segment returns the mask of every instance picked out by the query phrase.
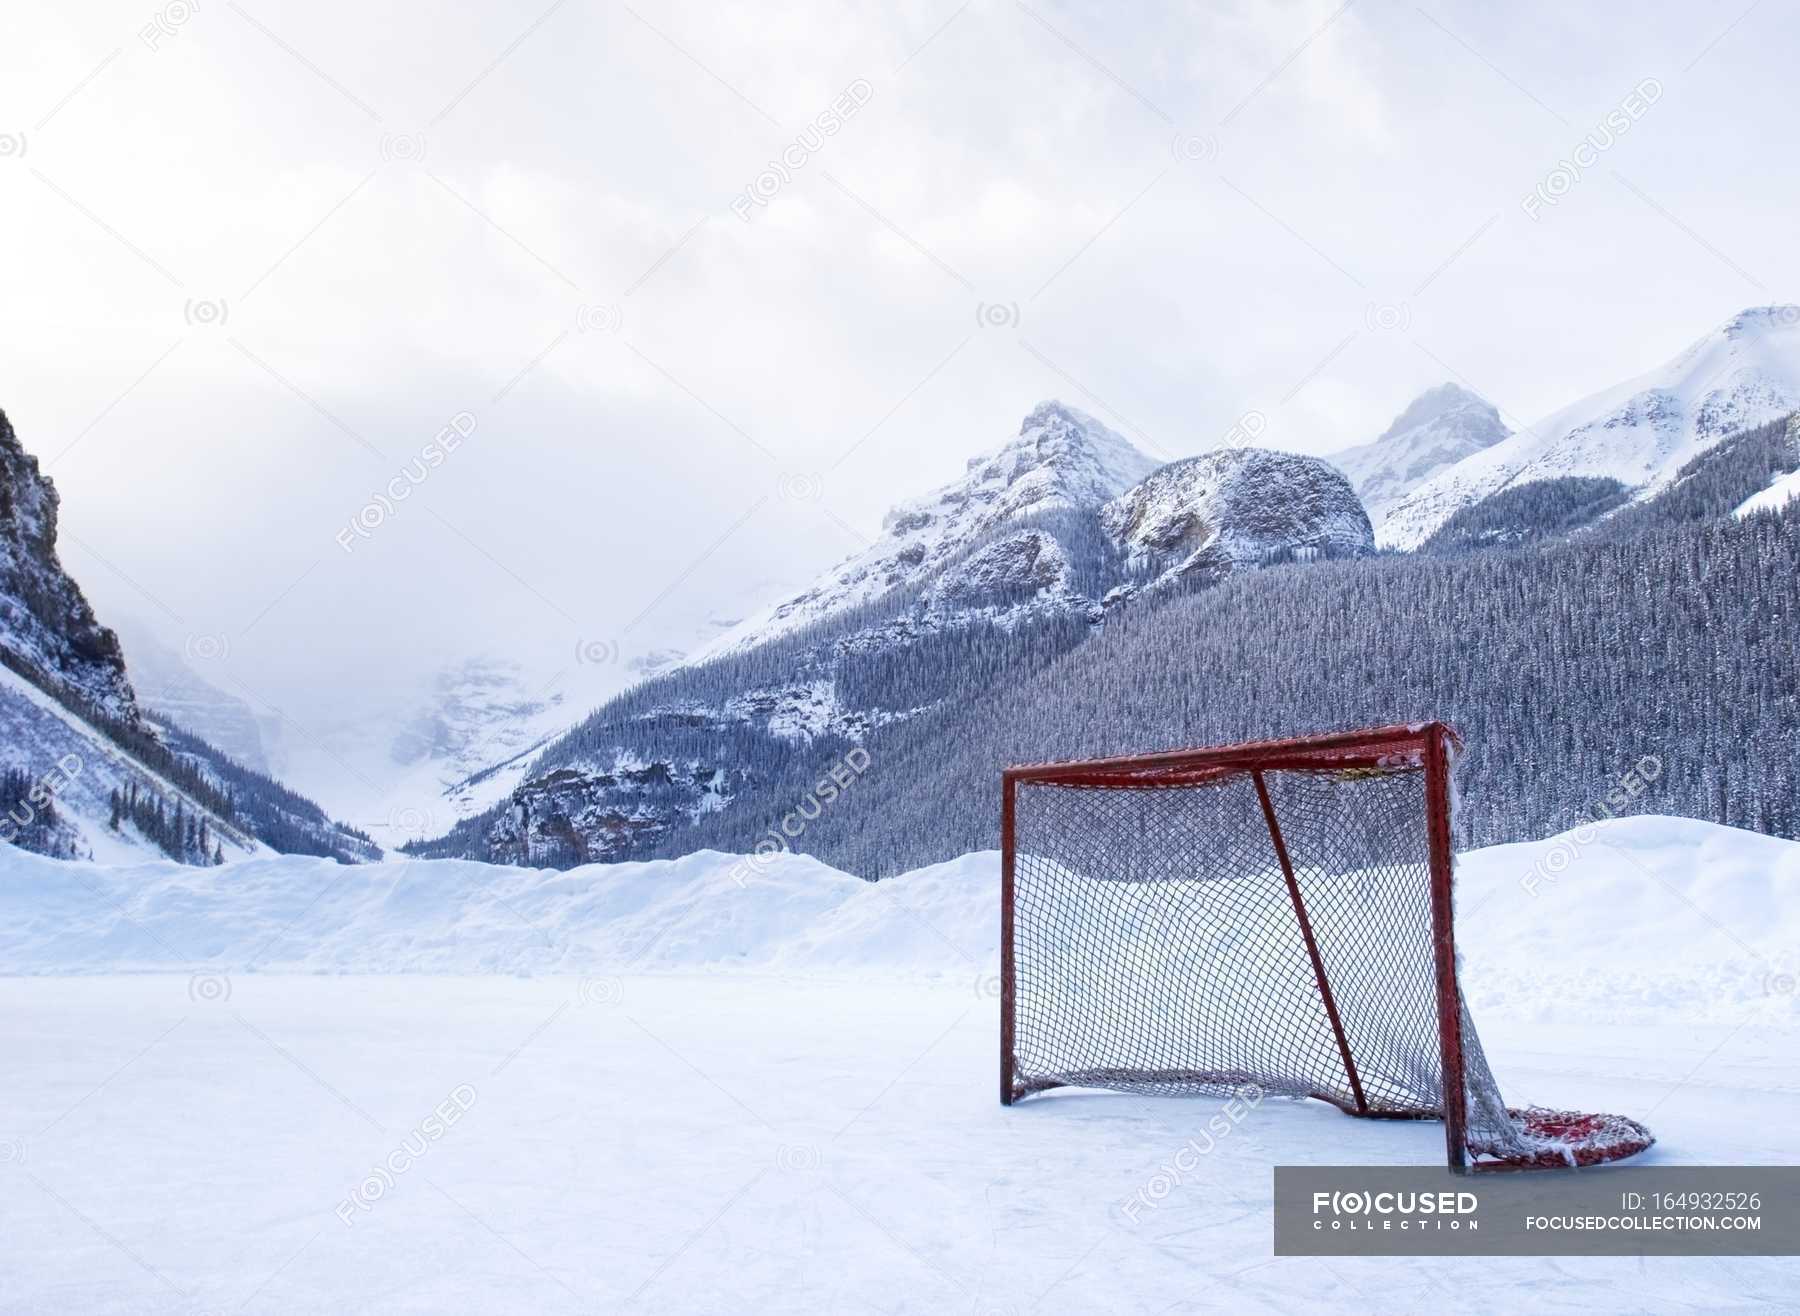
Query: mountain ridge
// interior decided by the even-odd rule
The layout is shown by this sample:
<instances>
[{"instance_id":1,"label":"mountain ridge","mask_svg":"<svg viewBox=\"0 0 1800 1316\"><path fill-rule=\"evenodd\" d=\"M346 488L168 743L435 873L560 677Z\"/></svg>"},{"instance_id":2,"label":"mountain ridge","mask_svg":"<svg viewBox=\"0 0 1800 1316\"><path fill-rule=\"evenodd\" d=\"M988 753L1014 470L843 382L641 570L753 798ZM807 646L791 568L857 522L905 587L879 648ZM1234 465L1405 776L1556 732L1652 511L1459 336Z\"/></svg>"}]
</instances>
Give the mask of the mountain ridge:
<instances>
[{"instance_id":1,"label":"mountain ridge","mask_svg":"<svg viewBox=\"0 0 1800 1316\"><path fill-rule=\"evenodd\" d=\"M1016 437L968 462L964 478L895 507L877 544L825 573L819 584L748 622L719 646L617 697L544 750L507 800L408 853L566 864L631 857L668 843L699 819L797 798L852 747L871 745L928 710L968 701L1079 644L1118 609L1142 609L1273 561L1353 556L1374 552L1373 529L1346 477L1320 458L1249 448L1222 449L1160 466L1089 416L1048 401L1027 414Z\"/></svg>"},{"instance_id":2,"label":"mountain ridge","mask_svg":"<svg viewBox=\"0 0 1800 1316\"><path fill-rule=\"evenodd\" d=\"M964 475L924 495L898 503L884 515L881 536L870 547L845 559L804 591L752 615L687 659L688 665L750 647L881 598L930 575L992 530L1036 513L1095 507L1147 476L1159 464L1094 417L1054 400L1045 400L1026 415L1016 436L994 451L969 458Z\"/></svg>"},{"instance_id":3,"label":"mountain ridge","mask_svg":"<svg viewBox=\"0 0 1800 1316\"><path fill-rule=\"evenodd\" d=\"M0 766L6 806L0 840L59 857L125 862L149 852L200 866L290 848L347 860L374 858L380 851L363 836L333 823L309 802L235 761L139 701L117 633L102 624L56 551L59 493L0 411Z\"/></svg>"},{"instance_id":4,"label":"mountain ridge","mask_svg":"<svg viewBox=\"0 0 1800 1316\"><path fill-rule=\"evenodd\" d=\"M1775 419L1800 407L1800 305L1747 307L1654 370L1585 397L1449 467L1406 494L1377 525L1377 541L1384 547L1413 550L1454 514L1511 485L1570 476L1617 479L1639 500L1663 487L1685 463L1732 434Z\"/></svg>"},{"instance_id":5,"label":"mountain ridge","mask_svg":"<svg viewBox=\"0 0 1800 1316\"><path fill-rule=\"evenodd\" d=\"M1420 393L1375 440L1330 454L1326 458L1349 476L1372 520L1377 526L1406 494L1450 466L1505 439L1511 432L1492 403L1456 383L1450 381Z\"/></svg>"}]
</instances>

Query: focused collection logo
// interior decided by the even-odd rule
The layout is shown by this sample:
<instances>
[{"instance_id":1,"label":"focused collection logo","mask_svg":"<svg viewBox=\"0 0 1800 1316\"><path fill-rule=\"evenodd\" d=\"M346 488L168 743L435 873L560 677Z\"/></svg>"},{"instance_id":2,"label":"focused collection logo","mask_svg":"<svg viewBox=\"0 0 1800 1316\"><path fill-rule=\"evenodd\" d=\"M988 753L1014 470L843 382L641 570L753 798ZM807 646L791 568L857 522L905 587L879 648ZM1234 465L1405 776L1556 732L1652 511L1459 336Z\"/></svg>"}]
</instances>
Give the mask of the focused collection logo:
<instances>
[{"instance_id":1,"label":"focused collection logo","mask_svg":"<svg viewBox=\"0 0 1800 1316\"><path fill-rule=\"evenodd\" d=\"M1476 1194L1470 1191L1338 1190L1312 1193L1312 1228L1317 1231L1476 1230L1480 1222L1473 1218L1480 1205Z\"/></svg>"}]
</instances>

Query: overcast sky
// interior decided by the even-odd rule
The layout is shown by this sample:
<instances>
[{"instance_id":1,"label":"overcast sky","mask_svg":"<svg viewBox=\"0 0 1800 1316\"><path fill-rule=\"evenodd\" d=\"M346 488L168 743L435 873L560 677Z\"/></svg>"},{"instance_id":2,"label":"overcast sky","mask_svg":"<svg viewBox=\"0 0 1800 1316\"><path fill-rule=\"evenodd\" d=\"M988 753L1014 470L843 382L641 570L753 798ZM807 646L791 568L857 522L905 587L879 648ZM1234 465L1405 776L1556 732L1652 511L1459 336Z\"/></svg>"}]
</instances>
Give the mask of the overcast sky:
<instances>
[{"instance_id":1,"label":"overcast sky","mask_svg":"<svg viewBox=\"0 0 1800 1316\"><path fill-rule=\"evenodd\" d=\"M1795 11L1780 5L1302 2L1147 6L984 0L889 4L335 3L330 0L14 0L0 57L0 213L5 214L0 402L63 492L65 559L102 611L133 612L239 690L316 718L413 685L470 652L512 653L540 672L692 638L858 548L890 503L952 478L1044 397L1060 395L1167 458L1216 446L1248 410L1269 418L1264 443L1317 454L1371 439L1419 390L1456 377L1523 422L1658 364L1740 307L1795 298ZM1630 127L1574 180L1552 176L1579 140L1626 106ZM453 421L469 434L437 464L409 465ZM389 514L362 509L397 477L410 495Z\"/></svg>"}]
</instances>

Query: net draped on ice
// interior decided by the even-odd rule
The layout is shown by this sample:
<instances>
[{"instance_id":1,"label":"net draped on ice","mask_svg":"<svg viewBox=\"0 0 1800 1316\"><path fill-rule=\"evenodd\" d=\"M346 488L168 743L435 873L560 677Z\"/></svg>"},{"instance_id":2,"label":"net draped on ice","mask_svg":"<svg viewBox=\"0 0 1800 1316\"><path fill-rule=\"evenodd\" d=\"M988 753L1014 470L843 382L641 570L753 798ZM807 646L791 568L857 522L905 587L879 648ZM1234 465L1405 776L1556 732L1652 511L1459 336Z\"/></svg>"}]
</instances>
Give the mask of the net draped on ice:
<instances>
[{"instance_id":1,"label":"net draped on ice","mask_svg":"<svg viewBox=\"0 0 1800 1316\"><path fill-rule=\"evenodd\" d=\"M1517 1168L1597 1163L1641 1151L1652 1139L1642 1127L1620 1117L1506 1108L1456 985L1450 885L1450 760L1455 738L1436 723L1282 742L1007 770L1004 827L1002 1099L1008 1101L1062 1085L1169 1095L1232 1094L1249 1083L1268 1093L1320 1098L1362 1117L1446 1119L1451 1164Z\"/></svg>"}]
</instances>

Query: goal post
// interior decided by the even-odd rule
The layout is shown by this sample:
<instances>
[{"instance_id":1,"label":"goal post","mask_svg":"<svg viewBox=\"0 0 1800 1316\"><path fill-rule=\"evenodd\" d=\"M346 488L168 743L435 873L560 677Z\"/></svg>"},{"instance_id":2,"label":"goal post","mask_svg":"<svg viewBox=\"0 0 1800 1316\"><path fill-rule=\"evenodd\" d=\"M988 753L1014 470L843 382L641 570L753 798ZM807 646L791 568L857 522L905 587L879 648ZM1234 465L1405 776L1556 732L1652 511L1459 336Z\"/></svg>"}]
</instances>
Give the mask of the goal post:
<instances>
[{"instance_id":1,"label":"goal post","mask_svg":"<svg viewBox=\"0 0 1800 1316\"><path fill-rule=\"evenodd\" d=\"M1435 722L1210 748L1007 768L1003 775L1000 1090L1004 1104L1060 1086L1093 1087L1159 1095L1234 1094L1247 1084L1269 1094L1321 1099L1361 1118L1442 1119L1451 1169L1513 1169L1597 1164L1630 1155L1653 1143L1648 1130L1623 1117L1505 1106L1459 991L1454 921L1451 771L1460 742L1446 725Z\"/></svg>"}]
</instances>

